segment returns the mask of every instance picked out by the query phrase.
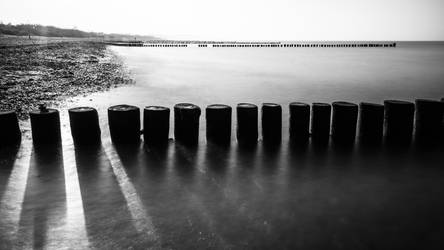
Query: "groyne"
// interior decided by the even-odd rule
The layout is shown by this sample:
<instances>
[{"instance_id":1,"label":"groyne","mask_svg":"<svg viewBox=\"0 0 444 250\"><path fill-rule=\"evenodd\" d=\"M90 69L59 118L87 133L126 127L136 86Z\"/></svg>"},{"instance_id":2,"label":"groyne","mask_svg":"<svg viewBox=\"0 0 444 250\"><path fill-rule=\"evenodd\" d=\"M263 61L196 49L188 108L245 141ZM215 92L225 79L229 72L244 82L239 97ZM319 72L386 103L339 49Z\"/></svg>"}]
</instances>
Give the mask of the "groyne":
<instances>
[{"instance_id":1,"label":"groyne","mask_svg":"<svg viewBox=\"0 0 444 250\"><path fill-rule=\"evenodd\" d=\"M298 143L306 142L309 138L317 142L328 142L331 136L333 144L342 144L353 145L357 141L361 143L379 143L383 141L394 144L409 145L414 137L416 142L426 145L443 144L444 134L444 101L424 99L416 99L415 102L396 100L385 100L383 105L375 103L364 103L356 104L342 101L330 103L314 103L310 106L306 103L295 102L288 105L290 113L289 122L290 141ZM118 105L108 108L108 122L112 141L117 144L140 142L143 133L145 143L156 145L165 143L168 139L170 111L168 107L149 106L144 109L143 130L141 130L140 108L129 105ZM97 111L91 107L77 107L69 110L71 132L75 144L92 144L100 142L100 129ZM190 145L197 144L199 140L199 125L201 113L200 107L190 103L179 103L174 106L174 138L181 143ZM59 111L41 106L40 109L30 112L33 144L57 144L60 140L60 120ZM206 107L207 140L216 143L225 144L230 143L232 127L230 106L221 104L213 104ZM251 103L239 103L236 108L236 137L240 144L257 144L259 136L259 107ZM282 135L282 106L274 103L263 103L261 107L262 137L264 143L280 143ZM0 146L20 143L19 124L14 111L0 112Z\"/></svg>"},{"instance_id":2,"label":"groyne","mask_svg":"<svg viewBox=\"0 0 444 250\"><path fill-rule=\"evenodd\" d=\"M139 47L180 47L217 48L393 48L397 46L397 42L211 42L203 41L205 42L193 41L108 41L104 44L116 46Z\"/></svg>"}]
</instances>

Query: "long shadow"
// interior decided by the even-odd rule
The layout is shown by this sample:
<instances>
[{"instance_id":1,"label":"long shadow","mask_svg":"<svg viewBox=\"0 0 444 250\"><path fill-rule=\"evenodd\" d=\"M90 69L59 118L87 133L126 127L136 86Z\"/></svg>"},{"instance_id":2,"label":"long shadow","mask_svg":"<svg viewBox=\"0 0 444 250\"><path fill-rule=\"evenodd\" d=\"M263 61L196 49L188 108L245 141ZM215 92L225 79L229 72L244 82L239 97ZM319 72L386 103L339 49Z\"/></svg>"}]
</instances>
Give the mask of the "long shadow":
<instances>
[{"instance_id":1,"label":"long shadow","mask_svg":"<svg viewBox=\"0 0 444 250\"><path fill-rule=\"evenodd\" d=\"M0 148L0 202L6 187L10 175L13 169L15 161L16 161L17 154L20 148L20 144L14 144L16 145L11 145L7 147Z\"/></svg>"},{"instance_id":2,"label":"long shadow","mask_svg":"<svg viewBox=\"0 0 444 250\"><path fill-rule=\"evenodd\" d=\"M30 247L38 249L44 248L47 244L53 244L52 240L60 241L64 234L58 229L62 228L66 215L66 196L64 172L63 157L61 145L52 145L50 146L34 146L31 156L26 188L20 218L18 232L18 243L19 247Z\"/></svg>"},{"instance_id":3,"label":"long shadow","mask_svg":"<svg viewBox=\"0 0 444 250\"><path fill-rule=\"evenodd\" d=\"M128 176L135 188L143 204L161 242L160 247L176 249L191 249L207 247L212 237L206 224L202 219L203 215L199 201L194 194L194 187L199 181L195 174L200 171L197 161L200 148L198 145L192 146L170 141L167 145L162 146L144 145L141 154L136 150L126 147L115 145L116 150L123 166ZM209 240L202 241L202 237Z\"/></svg>"},{"instance_id":4,"label":"long shadow","mask_svg":"<svg viewBox=\"0 0 444 250\"><path fill-rule=\"evenodd\" d=\"M136 194L140 199L144 210L145 216L142 220L149 220L151 228L155 235L155 242L148 242L139 246L144 247L154 243L154 247L161 248L167 248L171 247L169 242L174 240L167 237L164 240L164 235L170 234L172 229L168 226L174 216L174 212L168 211L176 208L176 206L170 203L175 202L175 198L171 194L173 189L170 178L170 165L172 161L171 154L174 153L174 143L171 141L162 145L150 145L146 144L121 145L115 144L114 147L124 170L135 190ZM141 235L143 241L149 241L149 237Z\"/></svg>"},{"instance_id":5,"label":"long shadow","mask_svg":"<svg viewBox=\"0 0 444 250\"><path fill-rule=\"evenodd\" d=\"M20 149L20 144L15 144L17 145L13 145L6 147L0 148L0 202L4 202L7 204L0 204L0 208L2 205L3 207L8 206L8 200L3 200L3 196L5 191L8 186L9 180L12 173L19 149ZM5 222L0 219L0 249L7 249L11 248L10 243L11 239L8 239L8 236L3 234L5 229L5 225L1 222Z\"/></svg>"},{"instance_id":6,"label":"long shadow","mask_svg":"<svg viewBox=\"0 0 444 250\"><path fill-rule=\"evenodd\" d=\"M87 235L93 247L100 249L104 249L133 248L140 245L140 235L134 226L132 217L126 200L121 187L113 171L112 163L101 145L86 147L75 147L75 157L84 212Z\"/></svg>"},{"instance_id":7,"label":"long shadow","mask_svg":"<svg viewBox=\"0 0 444 250\"><path fill-rule=\"evenodd\" d=\"M282 147L268 149L264 147L247 148L236 146L225 148L209 144L191 148L177 143L171 143L165 148L115 146L119 161L152 220L158 235L162 238L161 247L176 249L217 248L281 248L322 249L330 247L334 249L368 247L382 248L385 242L391 247L418 245L418 239L422 238L439 243L443 242L438 237L443 219L440 211L444 205L440 200L443 188L439 178L444 175L444 170L438 166L444 162L437 152L433 153L386 152L380 148L373 150L356 146L352 151L329 147L318 150L309 145L294 148L291 144L284 155ZM99 197L113 197L117 204L125 203L123 195L107 191L97 183L105 183L119 189L113 174L102 170L110 168L109 159L99 153L100 157L85 158L84 163L98 166L84 170L99 169L92 173L79 174L79 179L83 179L82 197L89 195L89 200L95 200ZM129 246L122 236L128 237L133 247L146 247L143 236L135 237L135 230L126 226L131 219L126 208L122 218L111 223L124 225L122 229L113 228L121 235L111 232L105 228L105 223L95 228L93 240L111 248ZM92 216L94 203L84 201L85 215ZM105 214L101 219L114 218L114 213L96 208L94 212ZM106 239L112 238L113 245L97 239L100 230ZM87 224L101 224L97 216L95 220L87 219ZM290 177L282 175L283 166L291 173ZM91 190L103 190L88 194ZM407 167L399 166L407 163Z\"/></svg>"}]
</instances>

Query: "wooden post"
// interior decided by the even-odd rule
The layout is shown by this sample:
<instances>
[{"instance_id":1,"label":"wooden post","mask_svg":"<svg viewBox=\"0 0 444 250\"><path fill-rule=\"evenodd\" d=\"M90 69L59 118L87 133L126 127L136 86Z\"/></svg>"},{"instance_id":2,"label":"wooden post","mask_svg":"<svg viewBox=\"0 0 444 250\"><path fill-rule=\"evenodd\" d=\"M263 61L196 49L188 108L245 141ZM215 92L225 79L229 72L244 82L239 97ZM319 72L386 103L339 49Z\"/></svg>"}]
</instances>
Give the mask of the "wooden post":
<instances>
[{"instance_id":1,"label":"wooden post","mask_svg":"<svg viewBox=\"0 0 444 250\"><path fill-rule=\"evenodd\" d=\"M262 135L264 143L280 143L282 139L282 109L279 104L271 103L263 103L262 108Z\"/></svg>"},{"instance_id":2,"label":"wooden post","mask_svg":"<svg viewBox=\"0 0 444 250\"><path fill-rule=\"evenodd\" d=\"M329 137L330 130L331 110L331 105L327 103L314 103L313 102L312 107L311 131L311 132L313 140L318 141L328 141Z\"/></svg>"},{"instance_id":3,"label":"wooden post","mask_svg":"<svg viewBox=\"0 0 444 250\"><path fill-rule=\"evenodd\" d=\"M388 143L393 144L409 144L411 141L413 129L414 115L415 107L414 103L409 102L405 101L395 100L384 100L385 112L385 120L386 138Z\"/></svg>"},{"instance_id":4,"label":"wooden post","mask_svg":"<svg viewBox=\"0 0 444 250\"><path fill-rule=\"evenodd\" d=\"M187 103L179 103L174 106L174 121L175 119L174 131L175 139L180 142L186 144L197 144L199 135L199 120L201 112L201 109L197 106L193 104Z\"/></svg>"},{"instance_id":5,"label":"wooden post","mask_svg":"<svg viewBox=\"0 0 444 250\"><path fill-rule=\"evenodd\" d=\"M108 120L111 138L114 143L136 143L140 141L140 111L138 107L124 104L125 105L119 105L113 106L108 108Z\"/></svg>"},{"instance_id":6,"label":"wooden post","mask_svg":"<svg viewBox=\"0 0 444 250\"><path fill-rule=\"evenodd\" d=\"M207 141L212 142L218 144L229 144L231 140L231 130L232 108L226 105L220 104L213 104L206 107L206 135Z\"/></svg>"},{"instance_id":7,"label":"wooden post","mask_svg":"<svg viewBox=\"0 0 444 250\"><path fill-rule=\"evenodd\" d=\"M373 143L377 144L382 142L383 135L384 113L384 105L372 103L360 102L360 111L359 134L359 138L360 142L365 143Z\"/></svg>"},{"instance_id":8,"label":"wooden post","mask_svg":"<svg viewBox=\"0 0 444 250\"><path fill-rule=\"evenodd\" d=\"M170 109L166 107L156 106L148 106L144 108L143 126L144 130L143 132L144 138L144 142L148 144L158 145L159 144L167 144L169 136Z\"/></svg>"},{"instance_id":9,"label":"wooden post","mask_svg":"<svg viewBox=\"0 0 444 250\"><path fill-rule=\"evenodd\" d=\"M444 139L444 115L442 121L441 133L443 137L442 139ZM443 99L442 97L441 102L444 103L444 98Z\"/></svg>"},{"instance_id":10,"label":"wooden post","mask_svg":"<svg viewBox=\"0 0 444 250\"><path fill-rule=\"evenodd\" d=\"M89 107L76 107L68 110L70 122L71 134L73 138L74 143L79 145L92 144L96 144L100 143L101 139L101 132L99 124L98 114L96 109Z\"/></svg>"},{"instance_id":11,"label":"wooden post","mask_svg":"<svg viewBox=\"0 0 444 250\"><path fill-rule=\"evenodd\" d=\"M39 110L34 110L29 113L30 117L32 133L33 145L48 145L52 144L55 145L59 145L61 141L60 120L59 111L55 109L47 109L44 105L40 105Z\"/></svg>"},{"instance_id":12,"label":"wooden post","mask_svg":"<svg viewBox=\"0 0 444 250\"><path fill-rule=\"evenodd\" d=\"M332 138L335 143L353 144L355 140L357 120L358 114L358 105L348 102L339 101L331 103L333 107L332 130Z\"/></svg>"},{"instance_id":13,"label":"wooden post","mask_svg":"<svg viewBox=\"0 0 444 250\"><path fill-rule=\"evenodd\" d=\"M290 126L289 130L290 138L293 142L301 141L299 142L306 142L309 137L310 113L310 105L305 103L297 102L293 102L289 104L290 118Z\"/></svg>"},{"instance_id":14,"label":"wooden post","mask_svg":"<svg viewBox=\"0 0 444 250\"><path fill-rule=\"evenodd\" d=\"M439 141L442 135L441 129L444 111L444 103L440 101L434 100L420 99L416 99L416 126L415 137L419 142L424 143L433 143Z\"/></svg>"},{"instance_id":15,"label":"wooden post","mask_svg":"<svg viewBox=\"0 0 444 250\"><path fill-rule=\"evenodd\" d=\"M240 144L256 144L258 137L258 108L256 105L248 103L239 103L237 106L237 139Z\"/></svg>"},{"instance_id":16,"label":"wooden post","mask_svg":"<svg viewBox=\"0 0 444 250\"><path fill-rule=\"evenodd\" d=\"M19 143L21 140L21 133L17 116L15 112L13 111L2 111L4 112L0 112L0 147L8 145L15 144Z\"/></svg>"}]
</instances>

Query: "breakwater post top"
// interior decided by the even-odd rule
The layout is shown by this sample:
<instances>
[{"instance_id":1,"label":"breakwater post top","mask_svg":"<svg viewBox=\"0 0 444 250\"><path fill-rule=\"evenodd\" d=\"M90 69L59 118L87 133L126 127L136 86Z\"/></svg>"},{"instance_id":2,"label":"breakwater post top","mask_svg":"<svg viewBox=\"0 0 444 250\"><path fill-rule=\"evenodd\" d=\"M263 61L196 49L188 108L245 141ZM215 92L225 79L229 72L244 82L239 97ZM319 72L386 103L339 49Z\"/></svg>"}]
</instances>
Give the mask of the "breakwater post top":
<instances>
[{"instance_id":1,"label":"breakwater post top","mask_svg":"<svg viewBox=\"0 0 444 250\"><path fill-rule=\"evenodd\" d=\"M257 106L255 104L247 103L239 103L237 106L237 108L256 108L257 110Z\"/></svg>"},{"instance_id":2,"label":"breakwater post top","mask_svg":"<svg viewBox=\"0 0 444 250\"><path fill-rule=\"evenodd\" d=\"M122 112L126 111L138 109L137 107L129 105L123 104L122 105L118 105L114 106L108 108L108 110L113 111L124 111Z\"/></svg>"},{"instance_id":3,"label":"breakwater post top","mask_svg":"<svg viewBox=\"0 0 444 250\"><path fill-rule=\"evenodd\" d=\"M176 109L201 109L198 106L190 103L180 103L178 104L177 104L173 107Z\"/></svg>"},{"instance_id":4,"label":"breakwater post top","mask_svg":"<svg viewBox=\"0 0 444 250\"><path fill-rule=\"evenodd\" d=\"M69 112L76 113L86 112L90 111L94 111L96 109L89 107L75 107L77 108L73 108L69 109Z\"/></svg>"},{"instance_id":5,"label":"breakwater post top","mask_svg":"<svg viewBox=\"0 0 444 250\"><path fill-rule=\"evenodd\" d=\"M169 108L168 107L158 106L147 106L144 108L145 110L156 111L169 110Z\"/></svg>"}]
</instances>

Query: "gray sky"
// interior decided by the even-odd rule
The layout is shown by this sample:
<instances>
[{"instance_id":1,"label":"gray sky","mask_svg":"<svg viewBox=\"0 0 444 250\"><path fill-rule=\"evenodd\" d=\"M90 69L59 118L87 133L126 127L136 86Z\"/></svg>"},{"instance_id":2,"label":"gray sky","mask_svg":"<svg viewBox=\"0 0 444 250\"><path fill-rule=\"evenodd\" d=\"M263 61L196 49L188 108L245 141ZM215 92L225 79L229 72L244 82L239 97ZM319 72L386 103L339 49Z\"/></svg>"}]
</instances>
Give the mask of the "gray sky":
<instances>
[{"instance_id":1,"label":"gray sky","mask_svg":"<svg viewBox=\"0 0 444 250\"><path fill-rule=\"evenodd\" d=\"M35 23L70 28L74 27L88 31L100 31L110 33L119 33L151 35L174 39L225 40L444 40L444 0L218 0L80 0L0 0L0 20L4 23Z\"/></svg>"}]
</instances>

